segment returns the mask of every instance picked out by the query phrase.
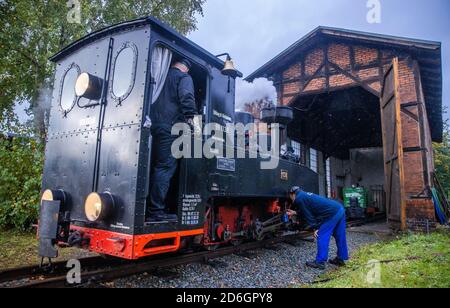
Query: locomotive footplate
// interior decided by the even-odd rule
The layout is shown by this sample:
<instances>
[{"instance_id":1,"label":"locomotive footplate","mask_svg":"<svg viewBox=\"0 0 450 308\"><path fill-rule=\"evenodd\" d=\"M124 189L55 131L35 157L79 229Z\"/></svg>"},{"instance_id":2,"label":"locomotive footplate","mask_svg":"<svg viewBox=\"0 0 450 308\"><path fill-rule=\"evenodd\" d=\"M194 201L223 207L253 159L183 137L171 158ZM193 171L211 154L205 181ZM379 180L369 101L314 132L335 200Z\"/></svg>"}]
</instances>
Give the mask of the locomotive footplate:
<instances>
[{"instance_id":1,"label":"locomotive footplate","mask_svg":"<svg viewBox=\"0 0 450 308\"><path fill-rule=\"evenodd\" d=\"M47 201L43 200L41 204L40 212L39 233L38 231L39 241L39 256L49 258L54 258L58 257L58 251L55 247L56 239L57 239L58 227L60 208L61 206L61 201Z\"/></svg>"}]
</instances>

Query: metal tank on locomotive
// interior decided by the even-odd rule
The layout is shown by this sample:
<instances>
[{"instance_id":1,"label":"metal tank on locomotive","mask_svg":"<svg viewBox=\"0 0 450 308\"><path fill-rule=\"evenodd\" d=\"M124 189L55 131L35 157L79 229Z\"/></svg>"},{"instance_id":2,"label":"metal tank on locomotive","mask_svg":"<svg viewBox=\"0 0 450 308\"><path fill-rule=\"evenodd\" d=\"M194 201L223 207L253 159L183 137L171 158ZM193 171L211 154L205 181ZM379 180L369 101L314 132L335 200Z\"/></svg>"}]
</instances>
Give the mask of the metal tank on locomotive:
<instances>
[{"instance_id":1,"label":"metal tank on locomotive","mask_svg":"<svg viewBox=\"0 0 450 308\"><path fill-rule=\"evenodd\" d=\"M192 246L212 248L229 243L238 243L243 240L258 240L292 225L292 219L284 215L284 201L291 185L301 185L310 191L317 192L317 174L299 164L283 159L275 170L260 170L260 159L181 159L167 202L172 211L178 215L178 223L146 224L146 210L150 186L152 141L150 131L151 125L149 116L153 100L163 83L164 71L176 57L185 57L194 64L190 73L194 81L198 109L205 123L217 123L222 126L235 121L253 122L252 116L235 112L235 78L243 75L234 69L230 61L224 62L179 34L171 28L150 16L116 25L91 34L73 43L51 58L56 64L56 70L45 160L39 229L39 253L41 257L55 258L58 254L57 247L78 246L102 254L127 259L137 259L153 255L174 252ZM269 122L277 118L278 109L267 110Z\"/></svg>"}]
</instances>

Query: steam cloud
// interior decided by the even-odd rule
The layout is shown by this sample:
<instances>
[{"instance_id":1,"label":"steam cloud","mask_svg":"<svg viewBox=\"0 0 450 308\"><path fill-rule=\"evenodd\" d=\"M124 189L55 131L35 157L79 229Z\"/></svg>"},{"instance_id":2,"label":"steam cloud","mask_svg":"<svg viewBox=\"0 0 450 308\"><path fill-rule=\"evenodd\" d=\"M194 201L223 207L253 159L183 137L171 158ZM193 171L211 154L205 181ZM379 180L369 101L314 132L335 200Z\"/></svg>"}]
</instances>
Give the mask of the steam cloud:
<instances>
[{"instance_id":1,"label":"steam cloud","mask_svg":"<svg viewBox=\"0 0 450 308\"><path fill-rule=\"evenodd\" d=\"M46 86L39 89L39 94L33 109L34 113L44 113L44 114L49 112L51 108L52 94L52 90L53 91L51 87Z\"/></svg>"},{"instance_id":2,"label":"steam cloud","mask_svg":"<svg viewBox=\"0 0 450 308\"><path fill-rule=\"evenodd\" d=\"M14 112L21 124L29 124L31 125L30 121L37 117L48 117L51 108L52 94L52 88L47 86L43 86L38 90L38 94L36 99L30 111L31 106L30 101L19 102L15 103Z\"/></svg>"},{"instance_id":3,"label":"steam cloud","mask_svg":"<svg viewBox=\"0 0 450 308\"><path fill-rule=\"evenodd\" d=\"M48 86L44 86L39 89L39 93L36 101L33 105L33 112L35 124L37 126L39 126L40 131L46 131L48 127L50 111L51 107L52 97L52 88Z\"/></svg>"},{"instance_id":4,"label":"steam cloud","mask_svg":"<svg viewBox=\"0 0 450 308\"><path fill-rule=\"evenodd\" d=\"M242 110L246 103L250 103L267 97L268 99L272 100L276 103L277 96L275 87L273 86L273 82L263 78L257 79L252 83L249 83L243 80L238 79L236 87L236 110Z\"/></svg>"}]
</instances>

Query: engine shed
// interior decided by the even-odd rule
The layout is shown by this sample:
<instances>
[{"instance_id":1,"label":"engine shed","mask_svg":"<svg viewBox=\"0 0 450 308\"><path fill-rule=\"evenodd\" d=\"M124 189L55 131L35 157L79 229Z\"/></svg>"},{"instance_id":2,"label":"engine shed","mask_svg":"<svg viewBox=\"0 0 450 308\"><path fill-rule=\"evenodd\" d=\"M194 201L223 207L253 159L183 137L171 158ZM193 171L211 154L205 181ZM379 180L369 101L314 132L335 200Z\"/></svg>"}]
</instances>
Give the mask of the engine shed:
<instances>
[{"instance_id":1,"label":"engine shed","mask_svg":"<svg viewBox=\"0 0 450 308\"><path fill-rule=\"evenodd\" d=\"M426 229L436 225L435 211L430 190L434 185L434 166L432 142L443 142L441 43L324 27L318 27L246 78L250 82L258 78L266 78L274 82L278 97L278 105L294 107L295 119L289 128L290 143L301 154L301 161L319 174L319 185L321 194L342 200L344 188L354 185L365 187L373 206L386 213L391 227L398 229Z\"/></svg>"}]
</instances>

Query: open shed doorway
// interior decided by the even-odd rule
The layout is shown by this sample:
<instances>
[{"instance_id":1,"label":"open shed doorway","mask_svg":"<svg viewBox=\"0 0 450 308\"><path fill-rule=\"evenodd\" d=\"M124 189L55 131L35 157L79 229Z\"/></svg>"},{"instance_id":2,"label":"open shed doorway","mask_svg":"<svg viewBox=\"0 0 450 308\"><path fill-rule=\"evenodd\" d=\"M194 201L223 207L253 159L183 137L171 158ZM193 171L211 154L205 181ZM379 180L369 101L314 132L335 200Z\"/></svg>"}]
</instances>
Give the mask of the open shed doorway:
<instances>
[{"instance_id":1,"label":"open shed doorway","mask_svg":"<svg viewBox=\"0 0 450 308\"><path fill-rule=\"evenodd\" d=\"M330 92L297 97L293 99L290 105L294 110L295 119L288 129L289 138L319 152L317 160L319 179L322 194L350 205L348 198L349 193L352 189L363 190L366 194L364 200L358 199L359 205L368 208L370 213L385 212L385 201L383 147L380 105L380 98L360 87L356 87Z\"/></svg>"}]
</instances>

